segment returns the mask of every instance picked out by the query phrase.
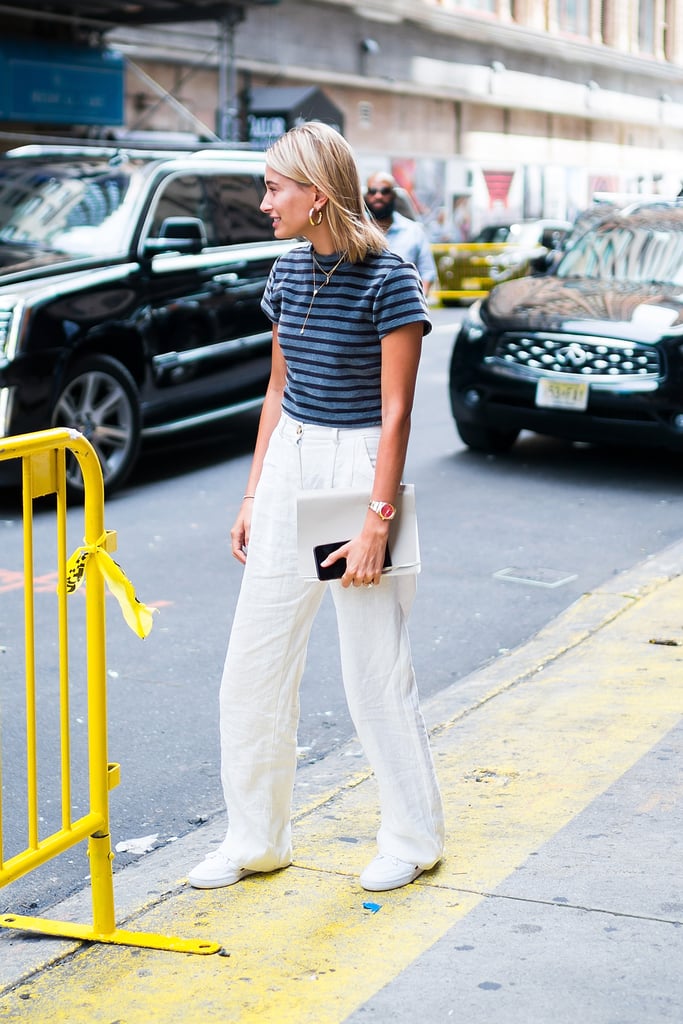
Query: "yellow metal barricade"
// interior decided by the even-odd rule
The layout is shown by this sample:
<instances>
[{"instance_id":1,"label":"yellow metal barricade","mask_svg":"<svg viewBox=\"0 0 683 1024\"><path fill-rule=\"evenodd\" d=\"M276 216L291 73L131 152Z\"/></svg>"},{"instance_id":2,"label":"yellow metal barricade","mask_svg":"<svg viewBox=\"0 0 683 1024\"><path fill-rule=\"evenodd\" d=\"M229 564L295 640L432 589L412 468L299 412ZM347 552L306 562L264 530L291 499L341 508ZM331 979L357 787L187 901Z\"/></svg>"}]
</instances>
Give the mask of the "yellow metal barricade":
<instances>
[{"instance_id":1,"label":"yellow metal barricade","mask_svg":"<svg viewBox=\"0 0 683 1024\"><path fill-rule=\"evenodd\" d=\"M434 243L431 247L437 270L437 278L429 295L436 301L444 302L485 298L495 285L501 281L522 275L528 268L528 263L502 274L497 260L507 251L515 248L508 243Z\"/></svg>"},{"instance_id":2,"label":"yellow metal barricade","mask_svg":"<svg viewBox=\"0 0 683 1024\"><path fill-rule=\"evenodd\" d=\"M54 429L0 440L0 460L20 459L22 468L24 614L25 632L27 849L4 858L2 799L2 749L0 753L0 887L7 885L87 838L90 863L93 916L92 926L10 914L0 915L0 927L70 938L202 954L218 952L218 943L116 929L111 842L109 828L109 791L119 783L119 765L108 762L105 625L105 584L118 598L127 621L142 637L151 629L151 611L136 600L132 587L109 553L116 548L115 532L105 531L103 477L94 448L79 432L67 429ZM36 661L33 506L36 499L49 495L56 496L57 630L59 645L59 711L61 803L61 828L41 838L38 771L38 722ZM73 821L71 789L69 622L66 597L85 580L85 623L89 798L88 812ZM66 457L77 458L84 478L84 545L67 559Z\"/></svg>"}]
</instances>

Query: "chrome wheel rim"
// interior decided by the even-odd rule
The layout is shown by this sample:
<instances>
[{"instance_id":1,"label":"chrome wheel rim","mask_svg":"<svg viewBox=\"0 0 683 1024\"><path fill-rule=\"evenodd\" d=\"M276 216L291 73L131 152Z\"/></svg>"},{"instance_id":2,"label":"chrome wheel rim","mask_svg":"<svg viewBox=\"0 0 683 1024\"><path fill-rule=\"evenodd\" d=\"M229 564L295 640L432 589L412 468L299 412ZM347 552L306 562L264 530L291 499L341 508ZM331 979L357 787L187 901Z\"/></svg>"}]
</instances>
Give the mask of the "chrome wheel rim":
<instances>
[{"instance_id":1,"label":"chrome wheel rim","mask_svg":"<svg viewBox=\"0 0 683 1024\"><path fill-rule=\"evenodd\" d=\"M87 371L70 381L60 396L54 410L53 425L72 427L82 433L95 449L101 465L105 482L116 475L127 462L134 444L135 423L134 414L128 394L121 384L111 375L97 370ZM67 476L70 483L77 484L80 479L80 471L74 459L69 461Z\"/></svg>"}]
</instances>

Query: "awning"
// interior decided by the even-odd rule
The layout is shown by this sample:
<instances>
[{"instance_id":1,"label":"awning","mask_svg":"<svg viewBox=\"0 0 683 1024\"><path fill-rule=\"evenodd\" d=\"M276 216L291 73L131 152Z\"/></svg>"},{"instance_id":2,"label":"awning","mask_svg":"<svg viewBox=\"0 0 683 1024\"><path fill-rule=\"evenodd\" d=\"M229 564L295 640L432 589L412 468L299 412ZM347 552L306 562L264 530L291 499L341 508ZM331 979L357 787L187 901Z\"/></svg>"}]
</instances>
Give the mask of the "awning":
<instances>
[{"instance_id":1,"label":"awning","mask_svg":"<svg viewBox=\"0 0 683 1024\"><path fill-rule=\"evenodd\" d=\"M50 15L77 19L85 24L106 28L111 28L120 25L138 25L212 20L219 21L225 16L228 9L277 4L281 0L238 0L234 3L228 2L219 3L214 0L137 0L51 0L40 5L39 11L29 9L24 5L3 4L3 14L12 14L12 7L16 5L16 14L24 18L40 17L49 19Z\"/></svg>"},{"instance_id":2,"label":"awning","mask_svg":"<svg viewBox=\"0 0 683 1024\"><path fill-rule=\"evenodd\" d=\"M322 90L315 86L301 87L258 87L251 90L248 105L248 141L265 148L290 128L303 121L318 120L333 126L342 134L344 122L343 115Z\"/></svg>"}]
</instances>

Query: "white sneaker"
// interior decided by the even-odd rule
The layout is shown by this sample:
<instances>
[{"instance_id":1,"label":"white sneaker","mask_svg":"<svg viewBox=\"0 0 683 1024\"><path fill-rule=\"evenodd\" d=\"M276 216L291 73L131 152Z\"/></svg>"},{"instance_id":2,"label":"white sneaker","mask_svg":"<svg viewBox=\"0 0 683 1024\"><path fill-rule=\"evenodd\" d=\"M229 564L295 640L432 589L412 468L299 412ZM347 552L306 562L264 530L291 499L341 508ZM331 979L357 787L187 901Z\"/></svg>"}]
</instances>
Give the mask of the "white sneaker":
<instances>
[{"instance_id":1,"label":"white sneaker","mask_svg":"<svg viewBox=\"0 0 683 1024\"><path fill-rule=\"evenodd\" d=\"M231 885L254 873L252 870L240 867L231 860L219 848L209 853L204 860L191 871L188 876L188 881L191 886L203 889L217 888Z\"/></svg>"},{"instance_id":2,"label":"white sneaker","mask_svg":"<svg viewBox=\"0 0 683 1024\"><path fill-rule=\"evenodd\" d=\"M412 882L421 874L424 869L414 864L389 855L380 854L366 867L360 876L361 887L369 891L387 891L404 886Z\"/></svg>"}]
</instances>

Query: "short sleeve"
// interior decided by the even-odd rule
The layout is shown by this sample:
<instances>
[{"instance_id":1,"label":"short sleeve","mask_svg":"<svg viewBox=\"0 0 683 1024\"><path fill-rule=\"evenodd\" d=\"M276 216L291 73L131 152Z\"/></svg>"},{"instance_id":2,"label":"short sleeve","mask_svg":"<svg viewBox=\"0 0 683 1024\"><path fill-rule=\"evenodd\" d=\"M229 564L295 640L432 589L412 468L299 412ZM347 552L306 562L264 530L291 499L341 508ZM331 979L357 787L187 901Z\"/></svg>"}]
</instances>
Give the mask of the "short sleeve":
<instances>
[{"instance_id":1,"label":"short sleeve","mask_svg":"<svg viewBox=\"0 0 683 1024\"><path fill-rule=\"evenodd\" d=\"M278 272L279 259L271 268L264 292L261 302L261 308L270 321L275 324L279 322L281 306L281 289L279 285L280 276Z\"/></svg>"},{"instance_id":2,"label":"short sleeve","mask_svg":"<svg viewBox=\"0 0 683 1024\"><path fill-rule=\"evenodd\" d=\"M389 270L379 287L374 305L374 318L379 337L382 338L393 331L408 324L419 322L423 323L423 334L427 335L431 331L432 326L421 282L416 269L412 264L401 262Z\"/></svg>"}]
</instances>

